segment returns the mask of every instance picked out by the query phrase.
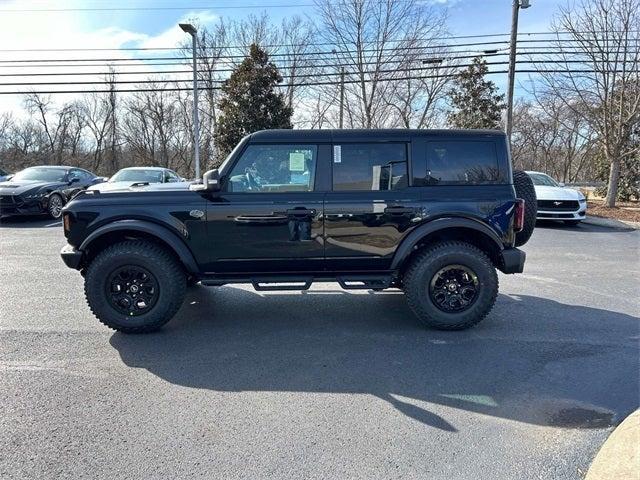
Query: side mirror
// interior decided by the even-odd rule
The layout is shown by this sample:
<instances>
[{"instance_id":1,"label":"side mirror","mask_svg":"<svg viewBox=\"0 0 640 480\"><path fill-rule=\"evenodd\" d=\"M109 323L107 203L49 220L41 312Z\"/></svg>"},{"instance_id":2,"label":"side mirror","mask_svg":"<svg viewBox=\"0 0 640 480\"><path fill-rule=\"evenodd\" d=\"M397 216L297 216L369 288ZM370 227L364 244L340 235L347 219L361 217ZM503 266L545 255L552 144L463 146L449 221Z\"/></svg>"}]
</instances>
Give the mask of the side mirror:
<instances>
[{"instance_id":1,"label":"side mirror","mask_svg":"<svg viewBox=\"0 0 640 480\"><path fill-rule=\"evenodd\" d=\"M80 178L76 177L74 177L69 180L69 185L76 183L78 183L80 180Z\"/></svg>"},{"instance_id":2,"label":"side mirror","mask_svg":"<svg viewBox=\"0 0 640 480\"><path fill-rule=\"evenodd\" d=\"M565 183L561 182L559 182L559 186L561 187L565 187Z\"/></svg>"},{"instance_id":3,"label":"side mirror","mask_svg":"<svg viewBox=\"0 0 640 480\"><path fill-rule=\"evenodd\" d=\"M213 169L208 171L203 175L203 179L202 183L195 183L190 185L190 190L197 191L216 192L220 191L221 187L221 181L218 169Z\"/></svg>"}]
</instances>

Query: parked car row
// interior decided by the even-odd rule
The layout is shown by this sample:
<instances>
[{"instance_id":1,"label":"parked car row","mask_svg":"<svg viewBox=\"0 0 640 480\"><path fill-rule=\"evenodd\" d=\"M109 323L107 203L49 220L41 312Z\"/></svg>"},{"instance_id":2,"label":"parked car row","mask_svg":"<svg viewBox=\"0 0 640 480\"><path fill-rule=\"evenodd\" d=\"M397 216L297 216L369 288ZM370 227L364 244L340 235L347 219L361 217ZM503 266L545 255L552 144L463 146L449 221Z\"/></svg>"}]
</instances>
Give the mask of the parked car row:
<instances>
[{"instance_id":1,"label":"parked car row","mask_svg":"<svg viewBox=\"0 0 640 480\"><path fill-rule=\"evenodd\" d=\"M0 216L46 214L57 220L61 215L62 207L81 190L85 189L103 192L123 190L156 184L188 182L173 170L160 167L130 167L122 169L107 180L81 168L57 166L38 166L28 168L12 175L0 168ZM585 219L587 204L586 199L580 191L570 188L541 172L527 171L533 182L537 197L537 220L559 220L571 225L576 225Z\"/></svg>"},{"instance_id":2,"label":"parked car row","mask_svg":"<svg viewBox=\"0 0 640 480\"><path fill-rule=\"evenodd\" d=\"M13 175L9 175L6 171L0 169L0 216L29 215L47 214L52 218L57 219L61 217L63 206L82 190L112 191L159 183L174 183L187 181L172 170L158 167L134 167L122 169L109 179L98 176L91 172L81 168L64 166L37 166L27 168Z\"/></svg>"}]
</instances>

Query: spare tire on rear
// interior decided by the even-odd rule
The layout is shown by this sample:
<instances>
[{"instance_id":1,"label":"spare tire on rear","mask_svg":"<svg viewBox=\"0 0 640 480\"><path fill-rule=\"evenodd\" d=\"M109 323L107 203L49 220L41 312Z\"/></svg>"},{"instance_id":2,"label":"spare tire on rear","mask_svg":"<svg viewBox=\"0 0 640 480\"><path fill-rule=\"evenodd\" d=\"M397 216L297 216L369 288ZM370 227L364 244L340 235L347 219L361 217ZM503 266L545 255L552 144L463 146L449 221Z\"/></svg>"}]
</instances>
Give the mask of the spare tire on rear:
<instances>
[{"instance_id":1,"label":"spare tire on rear","mask_svg":"<svg viewBox=\"0 0 640 480\"><path fill-rule=\"evenodd\" d=\"M529 175L523 171L513 171L513 182L517 197L525 200L525 208L524 225L522 230L516 234L515 246L521 246L527 243L531 236L535 227L537 212L537 198L533 182Z\"/></svg>"}]
</instances>

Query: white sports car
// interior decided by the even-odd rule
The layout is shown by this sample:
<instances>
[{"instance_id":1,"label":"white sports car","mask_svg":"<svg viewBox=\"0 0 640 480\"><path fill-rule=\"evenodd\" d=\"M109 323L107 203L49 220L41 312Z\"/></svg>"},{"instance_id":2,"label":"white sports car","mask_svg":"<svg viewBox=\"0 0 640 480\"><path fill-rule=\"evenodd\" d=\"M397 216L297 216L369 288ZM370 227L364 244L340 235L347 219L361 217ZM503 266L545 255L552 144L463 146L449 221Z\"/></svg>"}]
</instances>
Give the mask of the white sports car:
<instances>
[{"instance_id":1,"label":"white sports car","mask_svg":"<svg viewBox=\"0 0 640 480\"><path fill-rule=\"evenodd\" d=\"M143 186L151 184L159 184L185 182L184 178L179 177L177 173L170 169L159 167L128 167L120 170L105 182L94 186L88 189L103 192L125 190L133 186Z\"/></svg>"},{"instance_id":2,"label":"white sports car","mask_svg":"<svg viewBox=\"0 0 640 480\"><path fill-rule=\"evenodd\" d=\"M587 204L586 199L580 191L566 187L563 183L556 182L552 177L541 172L527 171L533 182L537 197L537 220L561 220L570 225L576 225L585 219Z\"/></svg>"}]
</instances>

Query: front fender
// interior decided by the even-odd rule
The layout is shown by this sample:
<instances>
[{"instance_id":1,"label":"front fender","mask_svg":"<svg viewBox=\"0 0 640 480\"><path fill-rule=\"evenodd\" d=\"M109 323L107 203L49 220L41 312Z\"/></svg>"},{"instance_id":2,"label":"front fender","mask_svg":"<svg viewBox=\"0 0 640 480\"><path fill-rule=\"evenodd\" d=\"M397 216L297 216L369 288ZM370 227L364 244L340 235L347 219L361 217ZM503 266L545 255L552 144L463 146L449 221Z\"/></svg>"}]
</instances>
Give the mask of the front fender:
<instances>
[{"instance_id":1,"label":"front fender","mask_svg":"<svg viewBox=\"0 0 640 480\"><path fill-rule=\"evenodd\" d=\"M192 253L182 239L176 234L164 226L144 220L117 220L102 226L98 228L84 239L78 249L80 251L85 251L89 248L91 243L106 234L119 231L137 231L157 237L161 241L168 245L177 255L189 273L198 273L198 268L197 263Z\"/></svg>"}]
</instances>

